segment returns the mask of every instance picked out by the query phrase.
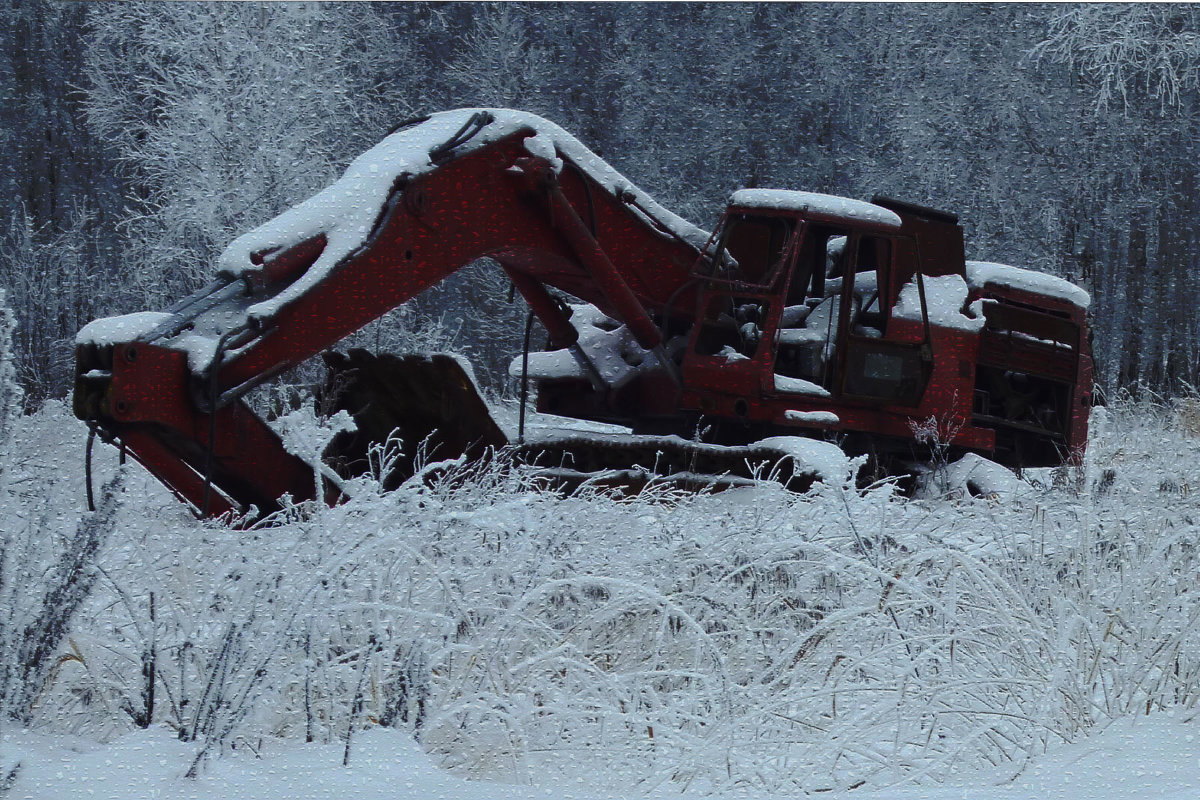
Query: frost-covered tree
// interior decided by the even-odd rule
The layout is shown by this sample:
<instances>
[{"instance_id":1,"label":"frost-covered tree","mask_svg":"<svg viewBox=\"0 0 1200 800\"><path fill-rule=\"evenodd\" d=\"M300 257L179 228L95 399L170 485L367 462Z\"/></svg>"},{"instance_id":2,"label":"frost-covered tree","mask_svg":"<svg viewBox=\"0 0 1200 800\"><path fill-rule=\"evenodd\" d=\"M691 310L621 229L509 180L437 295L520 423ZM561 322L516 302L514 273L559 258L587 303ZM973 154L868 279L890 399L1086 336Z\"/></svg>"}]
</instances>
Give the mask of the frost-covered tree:
<instances>
[{"instance_id":1,"label":"frost-covered tree","mask_svg":"<svg viewBox=\"0 0 1200 800\"><path fill-rule=\"evenodd\" d=\"M96 212L84 199L75 206L61 229L56 231L49 224L38 228L24 207L17 208L4 229L0 229L0 286L8 286L10 307L15 317L12 331L13 365L24 391L26 407L37 409L46 398L62 396L69 390L73 372L74 338L77 331L105 308L105 301L111 302L121 296L121 286L96 287L100 273L91 236Z\"/></svg>"},{"instance_id":2,"label":"frost-covered tree","mask_svg":"<svg viewBox=\"0 0 1200 800\"><path fill-rule=\"evenodd\" d=\"M1145 383L1160 388L1196 383L1200 374L1199 325L1194 310L1200 291L1200 277L1192 257L1200 239L1197 159L1200 154L1195 118L1200 109L1200 11L1189 5L1100 5L1064 8L1053 16L1035 52L1044 63L1061 64L1084 91L1079 124L1073 133L1076 179L1071 187L1076 212L1069 234L1083 267L1094 273L1096 328L1104 382L1110 387Z\"/></svg>"},{"instance_id":3,"label":"frost-covered tree","mask_svg":"<svg viewBox=\"0 0 1200 800\"><path fill-rule=\"evenodd\" d=\"M85 34L86 9L82 6L31 1L6 8L0 32L0 100L6 112L0 115L0 143L5 151L0 163L0 287L4 287L17 324L13 356L27 405L35 408L48 396L61 395L69 384L70 341L81 323L116 306L122 287L114 223L119 211L118 181L106 152L81 119L82 87L86 82L79 54Z\"/></svg>"},{"instance_id":4,"label":"frost-covered tree","mask_svg":"<svg viewBox=\"0 0 1200 800\"><path fill-rule=\"evenodd\" d=\"M466 103L473 105L536 109L551 70L546 49L530 41L528 11L506 4L488 4L480 7L470 27L462 36L446 71L446 76Z\"/></svg>"},{"instance_id":5,"label":"frost-covered tree","mask_svg":"<svg viewBox=\"0 0 1200 800\"><path fill-rule=\"evenodd\" d=\"M1178 108L1189 100L1188 95L1200 88L1200 8L1187 4L1091 4L1065 8L1052 19L1047 36L1037 49L1065 62L1088 78L1094 84L1096 104L1103 109L1111 105L1128 107L1148 97L1159 103L1162 108Z\"/></svg>"},{"instance_id":6,"label":"frost-covered tree","mask_svg":"<svg viewBox=\"0 0 1200 800\"><path fill-rule=\"evenodd\" d=\"M383 79L402 59L406 44L393 38L382 10L368 4L351 6L203 4L172 6L123 4L91 7L89 21L92 30L85 57L91 82L86 106L89 125L112 144L126 172L128 211L124 224L130 279L138 282L139 295L164 302L207 281L214 257L237 234L306 198L331 180L349 158L381 136L406 109Z\"/></svg>"},{"instance_id":7,"label":"frost-covered tree","mask_svg":"<svg viewBox=\"0 0 1200 800\"><path fill-rule=\"evenodd\" d=\"M82 97L80 87L87 81L79 54L86 31L86 10L83 6L46 2L15 3L4 12L4 25L0 27L0 97L6 112L0 116L0 141L5 147L5 157L0 163L0 209L10 214L20 207L31 217L35 228L55 231L69 224L74 207L84 198L104 204L114 199L111 168L99 143L91 136L79 113Z\"/></svg>"},{"instance_id":8,"label":"frost-covered tree","mask_svg":"<svg viewBox=\"0 0 1200 800\"><path fill-rule=\"evenodd\" d=\"M7 455L7 445L22 404L22 391L17 380L16 360L12 345L16 326L14 314L8 304L4 290L0 288L0 460ZM5 466L0 462L0 472Z\"/></svg>"}]
</instances>

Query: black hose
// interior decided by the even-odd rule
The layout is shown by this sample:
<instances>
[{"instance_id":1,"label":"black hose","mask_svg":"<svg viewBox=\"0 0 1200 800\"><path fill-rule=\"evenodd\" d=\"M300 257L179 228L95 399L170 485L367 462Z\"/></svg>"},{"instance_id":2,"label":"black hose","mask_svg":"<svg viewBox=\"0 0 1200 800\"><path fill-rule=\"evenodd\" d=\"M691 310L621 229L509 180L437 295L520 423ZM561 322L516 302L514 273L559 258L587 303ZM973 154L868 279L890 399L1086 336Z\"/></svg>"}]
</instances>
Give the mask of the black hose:
<instances>
[{"instance_id":1,"label":"black hose","mask_svg":"<svg viewBox=\"0 0 1200 800\"><path fill-rule=\"evenodd\" d=\"M593 237L597 237L595 206L592 188L587 175L578 165L568 159L565 163L569 167L578 175L584 187L588 207L590 231Z\"/></svg>"},{"instance_id":2,"label":"black hose","mask_svg":"<svg viewBox=\"0 0 1200 800\"><path fill-rule=\"evenodd\" d=\"M387 135L389 136L409 126L422 123L430 119L430 115L419 115L404 120L398 123L388 130Z\"/></svg>"},{"instance_id":3,"label":"black hose","mask_svg":"<svg viewBox=\"0 0 1200 800\"><path fill-rule=\"evenodd\" d=\"M89 431L85 453L85 480L88 512L94 512L96 509L94 498L92 474L92 458L94 442L96 435L96 426L93 424L89 424Z\"/></svg>"},{"instance_id":4,"label":"black hose","mask_svg":"<svg viewBox=\"0 0 1200 800\"><path fill-rule=\"evenodd\" d=\"M449 157L451 151L467 142L494 120L493 114L486 111L480 111L472 115L455 134L446 141L430 150L429 155L430 161L437 164Z\"/></svg>"},{"instance_id":5,"label":"black hose","mask_svg":"<svg viewBox=\"0 0 1200 800\"><path fill-rule=\"evenodd\" d=\"M618 195L622 201L636 209L651 221L658 230L670 236L691 249L697 250L696 246L684 238L676 231L655 216L639 202L633 192L626 189Z\"/></svg>"}]
</instances>

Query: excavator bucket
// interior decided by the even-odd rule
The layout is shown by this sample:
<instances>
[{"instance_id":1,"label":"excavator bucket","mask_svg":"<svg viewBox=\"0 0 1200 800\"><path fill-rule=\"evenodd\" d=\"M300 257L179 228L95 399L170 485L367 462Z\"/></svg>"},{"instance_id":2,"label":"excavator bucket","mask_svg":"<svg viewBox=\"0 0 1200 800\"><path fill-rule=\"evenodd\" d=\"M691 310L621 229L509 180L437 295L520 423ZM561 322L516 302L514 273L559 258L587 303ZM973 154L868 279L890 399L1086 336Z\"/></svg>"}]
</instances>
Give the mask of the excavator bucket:
<instances>
[{"instance_id":1,"label":"excavator bucket","mask_svg":"<svg viewBox=\"0 0 1200 800\"><path fill-rule=\"evenodd\" d=\"M415 473L420 464L465 456L472 461L508 444L508 439L491 417L471 378L455 358L446 354L422 355L374 355L363 349L351 349L348 354L332 351L323 355L329 374L317 401L324 412L333 413L344 409L355 419L357 431L337 434L324 452L324 459L342 478L354 478L372 470L372 448L389 441L398 446L400 455L394 459L374 458L374 469L383 469L382 485L391 491Z\"/></svg>"}]
</instances>

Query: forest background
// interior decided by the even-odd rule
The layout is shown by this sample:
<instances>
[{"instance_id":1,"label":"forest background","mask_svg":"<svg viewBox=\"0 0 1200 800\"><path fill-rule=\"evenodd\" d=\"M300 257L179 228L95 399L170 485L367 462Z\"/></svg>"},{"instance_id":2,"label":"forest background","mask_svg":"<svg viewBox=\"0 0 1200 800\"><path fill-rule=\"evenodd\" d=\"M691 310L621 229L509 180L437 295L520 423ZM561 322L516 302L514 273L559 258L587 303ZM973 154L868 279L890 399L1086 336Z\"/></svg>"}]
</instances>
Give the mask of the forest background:
<instances>
[{"instance_id":1,"label":"forest background","mask_svg":"<svg viewBox=\"0 0 1200 800\"><path fill-rule=\"evenodd\" d=\"M1091 291L1095 350L1101 387L1183 391L1200 381L1200 267L1196 260L1200 207L1200 8L1188 5L560 4L88 4L13 2L0 33L0 284L16 316L16 365L27 411L70 391L74 333L91 318L166 306L208 282L216 256L232 238L314 193L398 122L423 112L463 106L516 106L556 121L675 212L707 228L713 226L730 191L744 187L794 188L866 198L880 193L957 212L966 231L969 257L1005 262L1065 277ZM487 265L476 265L401 310L370 335L389 350L428 344L467 352L492 392L506 392L503 364L519 347L524 311L507 303L508 287Z\"/></svg>"}]
</instances>

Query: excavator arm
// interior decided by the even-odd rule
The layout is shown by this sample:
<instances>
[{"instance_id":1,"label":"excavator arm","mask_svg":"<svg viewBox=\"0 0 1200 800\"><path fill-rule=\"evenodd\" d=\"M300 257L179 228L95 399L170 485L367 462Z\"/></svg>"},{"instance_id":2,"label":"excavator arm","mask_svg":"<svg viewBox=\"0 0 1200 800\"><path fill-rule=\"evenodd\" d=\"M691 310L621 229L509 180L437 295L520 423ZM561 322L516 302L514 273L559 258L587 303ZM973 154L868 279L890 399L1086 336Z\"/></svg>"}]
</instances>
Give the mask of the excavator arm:
<instances>
[{"instance_id":1,"label":"excavator arm","mask_svg":"<svg viewBox=\"0 0 1200 800\"><path fill-rule=\"evenodd\" d=\"M279 509L279 498L336 500L337 490L317 477L317 466L287 452L277 434L241 400L251 388L315 355L481 257L497 261L546 328L556 346L572 348L596 388L604 389L605 374L575 343L578 334L547 287L554 287L591 303L627 325L641 347L661 353L662 337L655 318L677 298L709 235L656 205L562 129L536 116L513 111L468 109L434 115L396 132L355 161L339 181L315 197L233 242L221 258L218 280L162 314L143 313L93 322L78 334L74 411L105 439L118 443L202 516Z\"/></svg>"}]
</instances>

